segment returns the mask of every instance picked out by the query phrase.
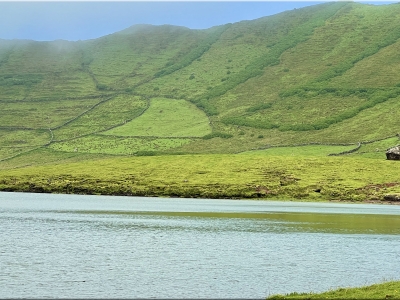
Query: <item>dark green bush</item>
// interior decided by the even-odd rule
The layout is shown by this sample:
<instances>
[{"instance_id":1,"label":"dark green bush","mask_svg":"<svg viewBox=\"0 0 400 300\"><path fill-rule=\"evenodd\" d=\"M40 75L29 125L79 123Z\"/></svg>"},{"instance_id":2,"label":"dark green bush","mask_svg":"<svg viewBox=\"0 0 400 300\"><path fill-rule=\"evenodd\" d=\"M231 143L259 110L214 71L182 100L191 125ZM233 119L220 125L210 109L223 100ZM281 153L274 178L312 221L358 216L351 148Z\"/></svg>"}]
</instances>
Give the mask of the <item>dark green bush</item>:
<instances>
[{"instance_id":1,"label":"dark green bush","mask_svg":"<svg viewBox=\"0 0 400 300\"><path fill-rule=\"evenodd\" d=\"M231 134L219 132L213 132L213 133L203 136L202 139L206 140L218 137L221 138L228 139L226 138L231 138L234 136Z\"/></svg>"},{"instance_id":2,"label":"dark green bush","mask_svg":"<svg viewBox=\"0 0 400 300\"><path fill-rule=\"evenodd\" d=\"M153 77L161 77L170 74L191 64L194 60L199 60L202 55L218 40L220 36L224 31L231 26L228 24L221 26L216 29L197 45L198 46L185 55L177 62L167 66L163 69L155 73Z\"/></svg>"},{"instance_id":3,"label":"dark green bush","mask_svg":"<svg viewBox=\"0 0 400 300\"><path fill-rule=\"evenodd\" d=\"M272 103L262 103L248 108L247 107L246 112L255 112L261 110L267 109L271 107L272 105Z\"/></svg>"},{"instance_id":4,"label":"dark green bush","mask_svg":"<svg viewBox=\"0 0 400 300\"><path fill-rule=\"evenodd\" d=\"M134 154L137 156L153 156L157 155L157 152L155 151L146 151L142 150L144 151L138 151Z\"/></svg>"}]
</instances>

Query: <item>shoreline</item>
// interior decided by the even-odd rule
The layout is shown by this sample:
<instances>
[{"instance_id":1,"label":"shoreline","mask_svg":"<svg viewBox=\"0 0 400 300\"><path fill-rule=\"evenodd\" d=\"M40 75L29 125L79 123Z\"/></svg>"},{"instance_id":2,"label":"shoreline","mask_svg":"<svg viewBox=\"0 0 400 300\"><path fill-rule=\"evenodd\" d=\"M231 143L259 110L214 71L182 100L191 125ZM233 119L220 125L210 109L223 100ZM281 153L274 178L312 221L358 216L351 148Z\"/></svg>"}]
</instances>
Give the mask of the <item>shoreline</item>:
<instances>
[{"instance_id":1,"label":"shoreline","mask_svg":"<svg viewBox=\"0 0 400 300\"><path fill-rule=\"evenodd\" d=\"M390 281L384 281L381 283L357 287L352 287L338 288L324 292L318 293L300 293L294 292L286 294L280 294L270 295L266 298L267 300L290 299L358 299L400 299L400 280L392 280Z\"/></svg>"},{"instance_id":2,"label":"shoreline","mask_svg":"<svg viewBox=\"0 0 400 300\"><path fill-rule=\"evenodd\" d=\"M400 194L400 179L395 163L386 161L377 163L377 160L336 157L293 157L253 155L220 155L202 155L111 158L81 162L63 163L4 170L0 173L0 191L69 194L159 197L222 199L243 199L312 202L367 203L398 205L397 199Z\"/></svg>"},{"instance_id":3,"label":"shoreline","mask_svg":"<svg viewBox=\"0 0 400 300\"><path fill-rule=\"evenodd\" d=\"M266 201L289 202L299 202L308 203L312 202L317 203L327 203L350 204L361 204L384 205L400 205L400 201L380 200L370 200L358 201L340 200L335 199L321 200L315 201L315 199L308 199L304 198L300 199L291 199L273 198L251 197L227 197L225 196L208 198L206 197L200 197L182 196L174 194L170 195L153 195L131 194L125 194L121 193L111 194L103 193L105 194L93 193L70 193L51 191L23 190L4 189L0 189L0 193L27 193L38 194L73 195L80 195L87 196L96 195L100 196L129 197L161 198L167 198L190 199L201 199L208 200L212 199L217 200L243 200Z\"/></svg>"}]
</instances>

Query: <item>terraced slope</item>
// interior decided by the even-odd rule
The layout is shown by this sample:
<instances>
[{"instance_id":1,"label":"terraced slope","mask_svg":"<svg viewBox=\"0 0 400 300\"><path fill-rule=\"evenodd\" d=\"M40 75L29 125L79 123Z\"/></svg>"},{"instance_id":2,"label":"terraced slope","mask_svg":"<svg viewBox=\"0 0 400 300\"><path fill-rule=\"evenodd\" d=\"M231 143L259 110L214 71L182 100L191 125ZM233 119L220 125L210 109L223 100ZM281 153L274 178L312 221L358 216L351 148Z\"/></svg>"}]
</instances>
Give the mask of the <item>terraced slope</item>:
<instances>
[{"instance_id":1,"label":"terraced slope","mask_svg":"<svg viewBox=\"0 0 400 300\"><path fill-rule=\"evenodd\" d=\"M68 156L86 153L128 155L146 155L158 153L234 153L282 145L317 144L340 145L351 148L362 142L358 153L372 151L368 143L388 138L391 142L400 131L400 120L397 113L400 109L400 4L375 6L348 2L336 2L316 5L254 20L218 26L205 30L195 30L174 26L135 25L125 30L94 40L74 42L62 41L45 42L0 40L0 161L28 153L35 157L46 150Z\"/></svg>"}]
</instances>

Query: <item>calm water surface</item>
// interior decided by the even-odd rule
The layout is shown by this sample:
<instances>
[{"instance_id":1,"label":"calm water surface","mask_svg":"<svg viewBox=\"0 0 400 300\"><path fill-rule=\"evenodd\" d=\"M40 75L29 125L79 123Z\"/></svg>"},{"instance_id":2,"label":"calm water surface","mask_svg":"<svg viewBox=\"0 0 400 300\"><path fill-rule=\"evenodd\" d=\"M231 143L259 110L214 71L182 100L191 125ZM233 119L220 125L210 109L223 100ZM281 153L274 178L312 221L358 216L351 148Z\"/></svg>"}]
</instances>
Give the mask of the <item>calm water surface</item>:
<instances>
[{"instance_id":1,"label":"calm water surface","mask_svg":"<svg viewBox=\"0 0 400 300\"><path fill-rule=\"evenodd\" d=\"M365 205L237 200L171 199L125 197L0 193L0 298L232 298L263 298L276 293L323 291L331 288L364 285L400 278L400 206L388 205Z\"/></svg>"}]
</instances>

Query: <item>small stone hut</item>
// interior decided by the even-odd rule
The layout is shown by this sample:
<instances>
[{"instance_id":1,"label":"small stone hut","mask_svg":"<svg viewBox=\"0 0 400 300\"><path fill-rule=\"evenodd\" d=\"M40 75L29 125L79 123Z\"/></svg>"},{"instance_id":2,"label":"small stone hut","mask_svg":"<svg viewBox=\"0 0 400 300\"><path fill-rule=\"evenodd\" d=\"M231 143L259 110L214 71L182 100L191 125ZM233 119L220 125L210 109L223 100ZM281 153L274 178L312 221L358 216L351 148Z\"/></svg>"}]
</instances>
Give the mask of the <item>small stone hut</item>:
<instances>
[{"instance_id":1,"label":"small stone hut","mask_svg":"<svg viewBox=\"0 0 400 300\"><path fill-rule=\"evenodd\" d=\"M390 148L386 151L386 156L388 160L400 160L400 145L397 145L397 146Z\"/></svg>"}]
</instances>

